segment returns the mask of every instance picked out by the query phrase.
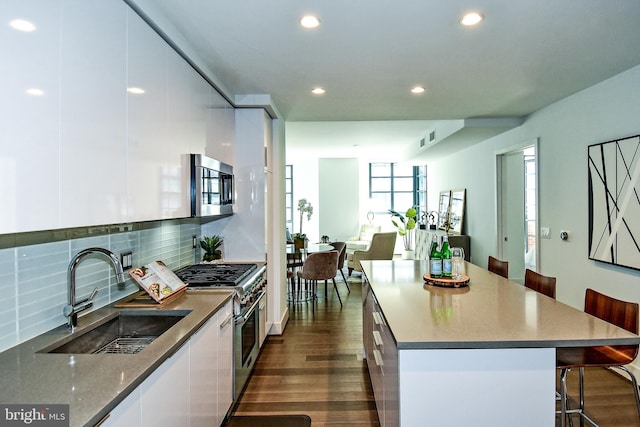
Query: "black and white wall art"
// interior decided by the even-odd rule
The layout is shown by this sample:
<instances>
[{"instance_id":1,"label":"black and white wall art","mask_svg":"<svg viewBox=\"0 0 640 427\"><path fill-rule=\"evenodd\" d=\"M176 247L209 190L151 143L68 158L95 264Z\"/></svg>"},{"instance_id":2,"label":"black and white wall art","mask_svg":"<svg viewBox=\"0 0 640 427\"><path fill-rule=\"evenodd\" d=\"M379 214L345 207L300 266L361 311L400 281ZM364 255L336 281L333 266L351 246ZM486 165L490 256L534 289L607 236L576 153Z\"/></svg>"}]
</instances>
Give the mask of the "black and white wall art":
<instances>
[{"instance_id":1,"label":"black and white wall art","mask_svg":"<svg viewBox=\"0 0 640 427\"><path fill-rule=\"evenodd\" d=\"M588 208L589 258L595 260L640 270L640 135L630 137L591 145L588 148Z\"/></svg>"}]
</instances>

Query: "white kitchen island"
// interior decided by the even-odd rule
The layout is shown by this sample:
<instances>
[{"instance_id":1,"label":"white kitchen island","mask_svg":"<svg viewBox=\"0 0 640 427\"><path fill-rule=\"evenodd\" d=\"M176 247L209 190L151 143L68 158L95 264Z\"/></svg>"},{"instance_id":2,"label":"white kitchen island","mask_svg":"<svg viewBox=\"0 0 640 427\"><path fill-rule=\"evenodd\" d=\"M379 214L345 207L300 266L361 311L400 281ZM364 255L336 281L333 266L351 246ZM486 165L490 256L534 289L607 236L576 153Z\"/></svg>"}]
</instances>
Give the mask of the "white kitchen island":
<instances>
[{"instance_id":1,"label":"white kitchen island","mask_svg":"<svg viewBox=\"0 0 640 427\"><path fill-rule=\"evenodd\" d=\"M470 278L469 286L458 288L442 288L423 284L423 276L428 270L427 261L393 261L363 261L364 284L363 291L363 341L381 425L387 427L486 425L497 426L525 425L538 427L555 425L555 348L560 347L612 344L640 344L640 337L466 262L465 271Z\"/></svg>"}]
</instances>

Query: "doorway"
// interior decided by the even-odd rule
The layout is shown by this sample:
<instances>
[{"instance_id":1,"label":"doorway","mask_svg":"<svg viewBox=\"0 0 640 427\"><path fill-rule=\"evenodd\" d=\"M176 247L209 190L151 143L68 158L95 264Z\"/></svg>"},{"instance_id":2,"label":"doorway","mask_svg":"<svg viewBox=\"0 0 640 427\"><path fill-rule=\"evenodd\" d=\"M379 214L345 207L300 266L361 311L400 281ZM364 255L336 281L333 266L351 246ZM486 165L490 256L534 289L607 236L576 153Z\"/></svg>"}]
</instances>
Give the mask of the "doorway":
<instances>
[{"instance_id":1,"label":"doorway","mask_svg":"<svg viewBox=\"0 0 640 427\"><path fill-rule=\"evenodd\" d=\"M509 279L520 283L524 283L524 274L526 267L537 272L538 258L538 178L537 139L508 149L496 154L497 176L497 214L498 218L497 249L497 256L509 262Z\"/></svg>"}]
</instances>

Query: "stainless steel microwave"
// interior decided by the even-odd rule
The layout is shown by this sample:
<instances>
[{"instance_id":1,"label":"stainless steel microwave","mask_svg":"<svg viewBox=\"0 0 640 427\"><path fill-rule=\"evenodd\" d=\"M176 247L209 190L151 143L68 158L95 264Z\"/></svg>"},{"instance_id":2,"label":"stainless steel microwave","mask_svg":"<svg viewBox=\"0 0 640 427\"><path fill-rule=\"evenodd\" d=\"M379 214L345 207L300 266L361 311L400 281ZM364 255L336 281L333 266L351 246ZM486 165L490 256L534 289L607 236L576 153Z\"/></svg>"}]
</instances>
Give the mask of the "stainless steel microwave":
<instances>
[{"instance_id":1,"label":"stainless steel microwave","mask_svg":"<svg viewBox=\"0 0 640 427\"><path fill-rule=\"evenodd\" d=\"M233 167L220 161L198 154L190 154L191 217L202 217L216 215L225 215L233 213L234 195L234 184Z\"/></svg>"}]
</instances>

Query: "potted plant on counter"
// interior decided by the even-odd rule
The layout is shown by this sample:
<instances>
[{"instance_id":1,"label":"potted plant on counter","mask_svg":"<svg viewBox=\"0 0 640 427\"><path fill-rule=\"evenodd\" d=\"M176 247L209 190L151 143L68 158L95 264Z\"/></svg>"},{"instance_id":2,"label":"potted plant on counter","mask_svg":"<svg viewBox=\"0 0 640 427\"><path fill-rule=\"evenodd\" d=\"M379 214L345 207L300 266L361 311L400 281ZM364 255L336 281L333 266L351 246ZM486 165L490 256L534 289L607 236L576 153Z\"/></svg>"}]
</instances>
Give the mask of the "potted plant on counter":
<instances>
[{"instance_id":1,"label":"potted plant on counter","mask_svg":"<svg viewBox=\"0 0 640 427\"><path fill-rule=\"evenodd\" d=\"M307 239L306 234L298 233L294 233L292 236L293 241L294 245L295 251L298 252L305 248L306 246Z\"/></svg>"},{"instance_id":2,"label":"potted plant on counter","mask_svg":"<svg viewBox=\"0 0 640 427\"><path fill-rule=\"evenodd\" d=\"M415 206L413 206L406 211L405 216L393 210L389 210L392 216L391 220L393 224L398 230L398 232L403 238L404 245L405 249L402 255L402 259L414 259L413 242L413 231L416 227L417 210ZM397 222L394 218L398 218Z\"/></svg>"},{"instance_id":3,"label":"potted plant on counter","mask_svg":"<svg viewBox=\"0 0 640 427\"><path fill-rule=\"evenodd\" d=\"M212 235L214 236L204 237L200 242L200 246L205 252L203 256L203 262L214 262L222 260L222 254L221 249L218 248L223 244L223 239L217 235Z\"/></svg>"}]
</instances>

